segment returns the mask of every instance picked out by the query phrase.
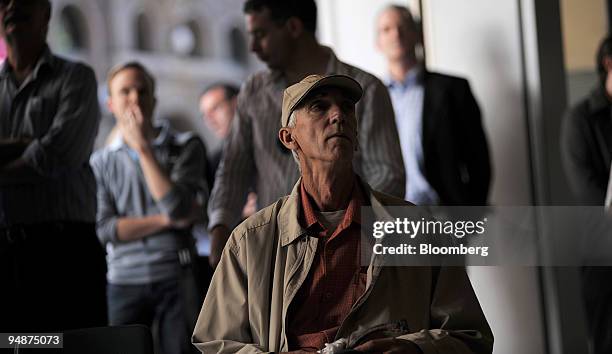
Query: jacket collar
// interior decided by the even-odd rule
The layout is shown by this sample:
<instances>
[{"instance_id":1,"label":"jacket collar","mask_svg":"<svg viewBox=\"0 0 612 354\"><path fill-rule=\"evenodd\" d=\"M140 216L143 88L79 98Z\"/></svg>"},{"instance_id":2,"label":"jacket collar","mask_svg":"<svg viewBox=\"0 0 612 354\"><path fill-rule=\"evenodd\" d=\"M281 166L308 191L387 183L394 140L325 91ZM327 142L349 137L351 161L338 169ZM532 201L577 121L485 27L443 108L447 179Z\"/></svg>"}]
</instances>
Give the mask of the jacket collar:
<instances>
[{"instance_id":1,"label":"jacket collar","mask_svg":"<svg viewBox=\"0 0 612 354\"><path fill-rule=\"evenodd\" d=\"M300 225L299 216L302 212L300 193L300 189L302 178L300 177L294 186L291 192L279 210L277 222L279 226L279 233L281 246L284 247L290 244L306 234L306 230ZM357 183L361 183L362 189L364 193L363 199L368 201L378 218L389 220L393 220L379 199L375 191L373 191L369 185L360 178L356 178ZM364 202L364 205L369 204Z\"/></svg>"},{"instance_id":2,"label":"jacket collar","mask_svg":"<svg viewBox=\"0 0 612 354\"><path fill-rule=\"evenodd\" d=\"M279 233L280 237L281 246L284 247L288 245L306 233L306 229L301 226L299 222L299 216L301 212L300 193L299 194L302 178L300 177L294 186L292 191L279 211L278 216Z\"/></svg>"}]
</instances>

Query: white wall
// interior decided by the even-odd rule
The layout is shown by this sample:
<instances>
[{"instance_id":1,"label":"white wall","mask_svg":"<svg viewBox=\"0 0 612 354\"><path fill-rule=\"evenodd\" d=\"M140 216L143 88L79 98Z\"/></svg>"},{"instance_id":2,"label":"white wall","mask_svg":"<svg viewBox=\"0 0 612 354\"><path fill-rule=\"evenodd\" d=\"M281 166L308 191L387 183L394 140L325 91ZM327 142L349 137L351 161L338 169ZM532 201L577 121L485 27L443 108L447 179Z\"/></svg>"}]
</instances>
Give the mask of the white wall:
<instances>
[{"instance_id":1,"label":"white wall","mask_svg":"<svg viewBox=\"0 0 612 354\"><path fill-rule=\"evenodd\" d=\"M317 33L320 42L333 48L336 54L341 60L366 70L376 75L380 78L384 78L387 74L386 65L384 59L378 52L375 45L375 18L379 11L390 4L398 4L410 7L418 12L418 1L412 0L401 1L397 0L317 0L319 20Z\"/></svg>"},{"instance_id":2,"label":"white wall","mask_svg":"<svg viewBox=\"0 0 612 354\"><path fill-rule=\"evenodd\" d=\"M494 177L490 199L493 204L508 205L524 205L531 203L527 127L525 112L525 85L523 76L521 30L518 2L510 0L473 0L468 3L449 0L424 0L423 5L424 31L428 64L429 69L452 73L467 77L480 104L494 164ZM545 334L543 326L543 311L540 307L540 294L536 269L531 268L472 267L469 273L484 310L496 335L495 353L543 353L545 349Z\"/></svg>"},{"instance_id":3,"label":"white wall","mask_svg":"<svg viewBox=\"0 0 612 354\"><path fill-rule=\"evenodd\" d=\"M488 136L494 164L494 177L490 199L493 204L510 205L522 205L530 203L530 191L527 132L524 105L524 91L522 74L520 28L518 2L506 0L491 1L483 0L473 0L468 3L461 1L425 0L423 6L425 28L424 32L429 69L457 74L469 78L476 97L482 109L484 124Z\"/></svg>"},{"instance_id":4,"label":"white wall","mask_svg":"<svg viewBox=\"0 0 612 354\"><path fill-rule=\"evenodd\" d=\"M498 205L526 205L531 203L528 149L521 53L520 25L518 2L511 0L472 0L468 2L452 0L423 0L424 36L429 69L463 76L469 79L480 106L493 160L494 176L490 201ZM472 282L495 336L494 354L539 353L545 352L545 340L537 272L532 268L472 267L469 271ZM322 42L331 45L341 59L383 77L386 73L384 59L377 53L374 43L375 16L381 8L390 3L411 4L415 1L339 0L319 0L319 36Z\"/></svg>"}]
</instances>

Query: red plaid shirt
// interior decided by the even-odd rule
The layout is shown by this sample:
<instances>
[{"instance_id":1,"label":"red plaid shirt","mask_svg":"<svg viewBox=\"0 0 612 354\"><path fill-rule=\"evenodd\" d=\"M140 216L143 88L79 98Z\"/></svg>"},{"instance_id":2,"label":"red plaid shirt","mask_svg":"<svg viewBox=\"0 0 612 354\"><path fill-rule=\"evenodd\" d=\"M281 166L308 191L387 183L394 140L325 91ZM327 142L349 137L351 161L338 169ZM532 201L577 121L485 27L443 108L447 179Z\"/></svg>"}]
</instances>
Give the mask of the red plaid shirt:
<instances>
[{"instance_id":1,"label":"red plaid shirt","mask_svg":"<svg viewBox=\"0 0 612 354\"><path fill-rule=\"evenodd\" d=\"M290 350L302 349L315 351L322 348L325 343L333 342L337 331L353 305L365 290L366 278L365 268L360 267L360 209L363 199L358 180L356 177L350 201L342 220L333 233L327 230L317 218L309 197L302 182L301 189L302 214L300 220L310 236L319 238L316 254L308 275L295 297L289 309L287 334Z\"/></svg>"}]
</instances>

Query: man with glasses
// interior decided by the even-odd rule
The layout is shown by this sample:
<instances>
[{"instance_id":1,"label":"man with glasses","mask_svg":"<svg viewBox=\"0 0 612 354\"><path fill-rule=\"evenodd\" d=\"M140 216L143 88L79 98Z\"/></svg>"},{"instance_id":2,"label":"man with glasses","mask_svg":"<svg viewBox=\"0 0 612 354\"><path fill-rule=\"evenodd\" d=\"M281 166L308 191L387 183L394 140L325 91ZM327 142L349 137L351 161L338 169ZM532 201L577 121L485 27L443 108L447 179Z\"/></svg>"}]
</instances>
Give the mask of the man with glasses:
<instances>
[{"instance_id":1,"label":"man with glasses","mask_svg":"<svg viewBox=\"0 0 612 354\"><path fill-rule=\"evenodd\" d=\"M95 180L88 163L99 121L96 78L91 68L56 57L49 50L46 39L52 6L48 0L0 0L0 33L7 46L7 58L0 69L0 281L2 288L0 295L0 332L53 331L84 327L102 326L106 324L105 276L106 269L103 250L96 237L95 226Z\"/></svg>"}]
</instances>

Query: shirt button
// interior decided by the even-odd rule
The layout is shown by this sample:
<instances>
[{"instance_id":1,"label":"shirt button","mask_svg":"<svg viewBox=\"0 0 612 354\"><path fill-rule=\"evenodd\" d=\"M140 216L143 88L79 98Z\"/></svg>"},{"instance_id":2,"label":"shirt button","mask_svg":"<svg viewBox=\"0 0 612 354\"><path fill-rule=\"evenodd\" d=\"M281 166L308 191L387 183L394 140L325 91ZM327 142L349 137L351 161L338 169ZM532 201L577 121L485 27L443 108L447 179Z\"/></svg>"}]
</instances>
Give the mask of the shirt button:
<instances>
[{"instance_id":1,"label":"shirt button","mask_svg":"<svg viewBox=\"0 0 612 354\"><path fill-rule=\"evenodd\" d=\"M333 294L329 292L326 292L324 298L325 296L325 300L331 300L333 296Z\"/></svg>"}]
</instances>

